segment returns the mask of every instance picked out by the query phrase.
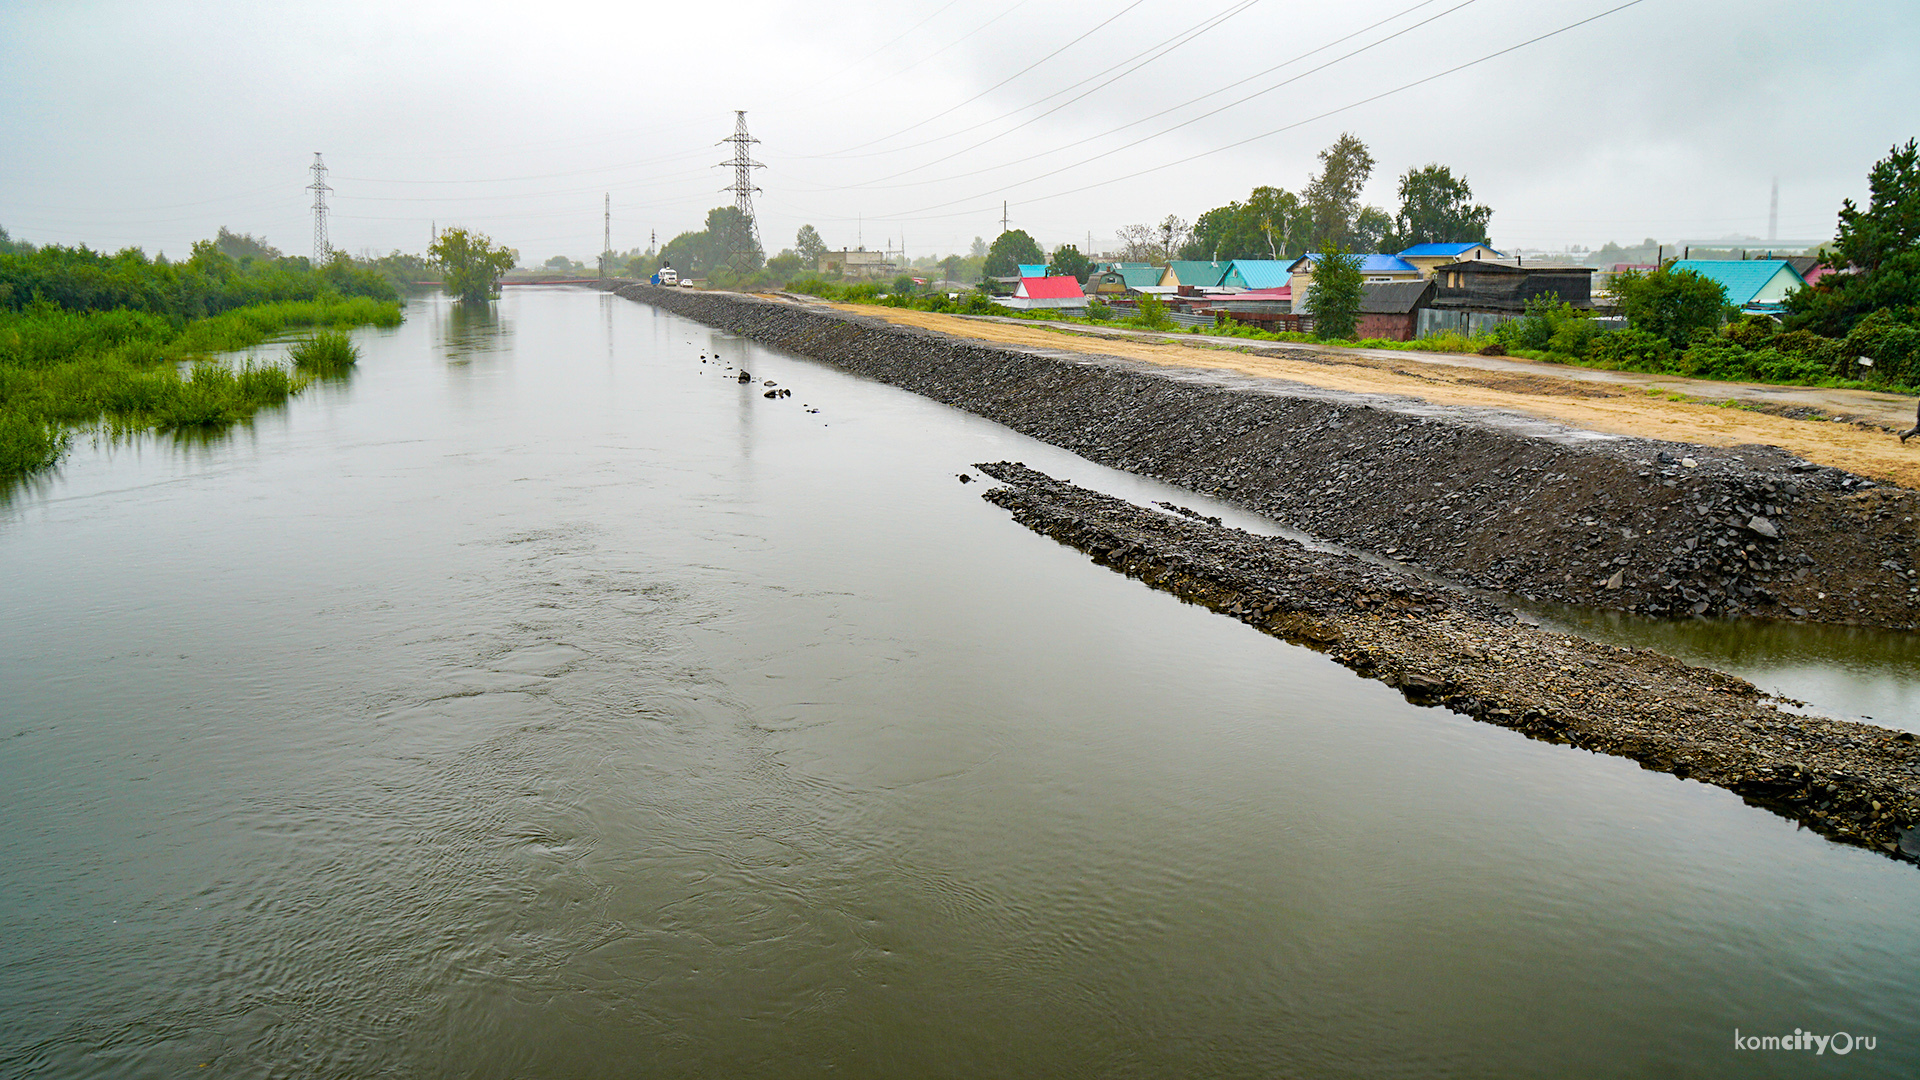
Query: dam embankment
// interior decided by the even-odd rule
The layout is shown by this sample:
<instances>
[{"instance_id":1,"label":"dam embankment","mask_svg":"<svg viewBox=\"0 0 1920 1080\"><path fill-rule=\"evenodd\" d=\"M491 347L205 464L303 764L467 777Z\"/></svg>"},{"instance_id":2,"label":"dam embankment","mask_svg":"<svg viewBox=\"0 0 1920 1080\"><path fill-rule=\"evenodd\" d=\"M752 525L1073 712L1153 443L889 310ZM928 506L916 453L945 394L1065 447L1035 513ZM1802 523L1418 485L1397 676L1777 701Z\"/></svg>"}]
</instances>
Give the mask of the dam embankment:
<instances>
[{"instance_id":1,"label":"dam embankment","mask_svg":"<svg viewBox=\"0 0 1920 1080\"><path fill-rule=\"evenodd\" d=\"M1106 465L1213 495L1314 536L1395 559L1461 583L1545 601L1609 608L1658 617L1743 616L1913 629L1920 620L1920 493L1885 485L1766 446L1719 447L1595 433L1499 410L1438 407L1414 398L1364 394L1089 354L1001 347L805 304L731 294L629 285L619 295L966 410Z\"/></svg>"}]
</instances>

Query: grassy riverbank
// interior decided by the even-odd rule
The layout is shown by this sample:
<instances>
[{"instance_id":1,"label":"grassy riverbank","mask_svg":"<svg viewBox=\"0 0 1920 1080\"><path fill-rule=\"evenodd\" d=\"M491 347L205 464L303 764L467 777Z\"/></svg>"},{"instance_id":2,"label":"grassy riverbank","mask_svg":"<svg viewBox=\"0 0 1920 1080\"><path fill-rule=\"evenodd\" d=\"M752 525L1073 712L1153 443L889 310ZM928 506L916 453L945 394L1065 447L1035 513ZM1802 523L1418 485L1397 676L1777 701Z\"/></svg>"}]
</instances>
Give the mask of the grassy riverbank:
<instances>
[{"instance_id":1,"label":"grassy riverbank","mask_svg":"<svg viewBox=\"0 0 1920 1080\"><path fill-rule=\"evenodd\" d=\"M110 255L88 249L12 243L0 251L0 485L55 464L78 430L96 426L116 433L218 428L241 422L297 393L309 377L277 365L226 365L212 359L304 328L335 332L362 325L393 326L402 321L398 293L388 277L341 254L321 265L271 252L234 258L213 241L200 241L186 260L176 262L131 248Z\"/></svg>"},{"instance_id":2,"label":"grassy riverbank","mask_svg":"<svg viewBox=\"0 0 1920 1080\"><path fill-rule=\"evenodd\" d=\"M117 432L158 431L221 427L249 419L262 409L282 404L305 385L308 378L276 365L244 364L236 368L213 360L211 354L245 349L296 329L399 325L400 305L363 296L259 303L188 321L136 310L68 311L43 301L21 312L0 312L0 483L52 466L70 444L74 430L98 426Z\"/></svg>"}]
</instances>

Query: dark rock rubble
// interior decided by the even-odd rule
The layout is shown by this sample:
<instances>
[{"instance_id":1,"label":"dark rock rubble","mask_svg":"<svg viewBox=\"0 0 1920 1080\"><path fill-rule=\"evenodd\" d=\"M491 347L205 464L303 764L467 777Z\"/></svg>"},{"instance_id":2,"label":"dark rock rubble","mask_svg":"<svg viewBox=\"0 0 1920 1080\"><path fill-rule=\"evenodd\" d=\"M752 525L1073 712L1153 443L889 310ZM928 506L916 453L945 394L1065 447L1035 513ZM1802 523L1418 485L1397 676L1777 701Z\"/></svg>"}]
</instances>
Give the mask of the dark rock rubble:
<instances>
[{"instance_id":1,"label":"dark rock rubble","mask_svg":"<svg viewBox=\"0 0 1920 1080\"><path fill-rule=\"evenodd\" d=\"M1486 599L1345 554L1314 551L1286 538L1252 534L1174 507L1163 513L1074 486L1009 461L975 466L1000 483L981 497L1008 510L1019 524L1090 555L1094 562L1294 643L1317 649L1354 671L1396 687L1413 703L1443 707L1541 739L1633 759L1647 768L1722 787L1839 842L1866 847L1897 859L1920 862L1920 750L1909 732L1785 711L1744 680L1643 649L1623 649L1541 629Z\"/></svg>"}]
</instances>

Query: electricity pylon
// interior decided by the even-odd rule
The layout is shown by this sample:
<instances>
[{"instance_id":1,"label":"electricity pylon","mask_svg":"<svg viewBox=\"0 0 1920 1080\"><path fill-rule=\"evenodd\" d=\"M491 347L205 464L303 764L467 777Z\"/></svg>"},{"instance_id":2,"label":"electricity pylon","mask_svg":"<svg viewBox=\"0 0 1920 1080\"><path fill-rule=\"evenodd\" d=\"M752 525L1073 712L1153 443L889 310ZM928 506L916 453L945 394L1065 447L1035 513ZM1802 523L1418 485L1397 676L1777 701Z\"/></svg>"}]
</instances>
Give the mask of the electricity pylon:
<instances>
[{"instance_id":1,"label":"electricity pylon","mask_svg":"<svg viewBox=\"0 0 1920 1080\"><path fill-rule=\"evenodd\" d=\"M734 134L715 145L734 144L734 154L731 160L720 163L717 167L733 167L735 180L729 188L735 195L735 207L744 222L744 228L734 231L729 244L729 263L737 273L750 272L755 251L761 249L751 196L760 189L753 185L753 169L766 167L751 158L749 146L759 141L749 135L744 110L736 110L736 126Z\"/></svg>"},{"instance_id":2,"label":"electricity pylon","mask_svg":"<svg viewBox=\"0 0 1920 1080\"><path fill-rule=\"evenodd\" d=\"M314 214L313 265L317 268L330 258L331 249L328 237L326 194L332 190L326 183L327 167L323 164L321 152L315 152L311 169L314 181L307 188L315 193L312 208Z\"/></svg>"}]
</instances>

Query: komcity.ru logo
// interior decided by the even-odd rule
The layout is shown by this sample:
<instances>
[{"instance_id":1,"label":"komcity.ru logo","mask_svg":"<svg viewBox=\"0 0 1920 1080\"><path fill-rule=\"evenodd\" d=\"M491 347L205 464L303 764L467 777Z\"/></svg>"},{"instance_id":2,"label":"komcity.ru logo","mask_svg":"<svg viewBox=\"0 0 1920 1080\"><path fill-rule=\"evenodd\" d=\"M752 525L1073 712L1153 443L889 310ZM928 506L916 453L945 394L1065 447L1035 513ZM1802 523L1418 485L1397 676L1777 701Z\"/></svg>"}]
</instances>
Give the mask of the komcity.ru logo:
<instances>
[{"instance_id":1,"label":"komcity.ru logo","mask_svg":"<svg viewBox=\"0 0 1920 1080\"><path fill-rule=\"evenodd\" d=\"M1737 1050L1767 1050L1812 1051L1821 1056L1830 1050L1837 1055L1846 1055L1855 1049L1874 1050L1877 1045L1877 1037L1857 1037L1845 1032L1840 1032L1829 1035L1818 1035L1796 1028L1791 1035L1744 1036L1736 1028L1733 1047Z\"/></svg>"}]
</instances>

